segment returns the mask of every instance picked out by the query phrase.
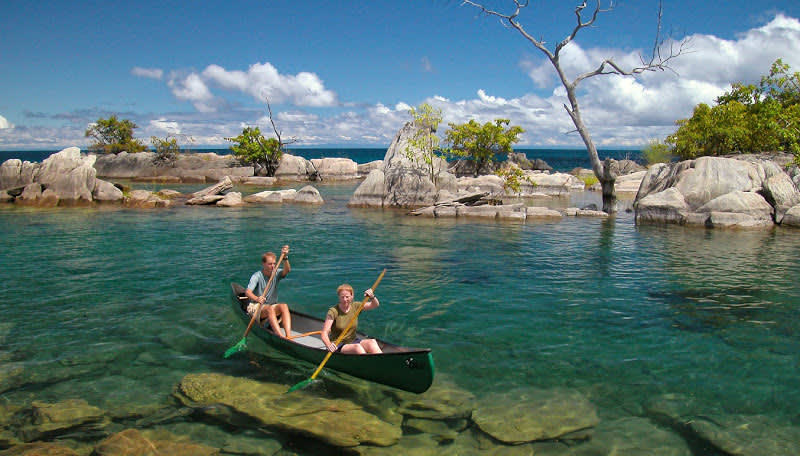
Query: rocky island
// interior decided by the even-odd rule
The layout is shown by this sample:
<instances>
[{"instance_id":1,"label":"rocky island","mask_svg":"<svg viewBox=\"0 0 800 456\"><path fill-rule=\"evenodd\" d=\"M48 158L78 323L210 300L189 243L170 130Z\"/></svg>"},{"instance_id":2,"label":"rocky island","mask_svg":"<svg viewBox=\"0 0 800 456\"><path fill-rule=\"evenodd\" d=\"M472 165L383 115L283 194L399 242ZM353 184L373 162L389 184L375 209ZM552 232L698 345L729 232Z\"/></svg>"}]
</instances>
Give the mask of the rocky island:
<instances>
[{"instance_id":1,"label":"rocky island","mask_svg":"<svg viewBox=\"0 0 800 456\"><path fill-rule=\"evenodd\" d=\"M235 156L210 153L182 153L172 165L157 164L153 152L125 153L103 155L85 154L75 147L67 148L36 164L11 158L0 165L0 202L39 207L66 205L118 204L127 207L169 207L179 205L235 206L275 203L324 204L319 192L311 183L319 178L327 181L362 180L347 205L357 207L406 210L410 215L428 217L472 217L513 220L560 218L567 216L609 216L593 207L557 209L528 205L531 199L557 198L587 190L580 169L570 173L552 172L546 164L528 161L524 154L512 154L508 157L523 170L524 176L516 190L510 190L503 178L494 174L476 176L460 162L449 163L443 160L434 163L435 174L432 178L409 144L418 127L410 121L398 131L383 160L360 164L346 158L308 159L285 153L273 177L255 176L253 166L243 166ZM672 224L713 228L768 228L776 225L800 227L800 170L788 153L735 155L657 164L647 169L631 161L614 162L620 170L615 191L634 198L633 209L638 224ZM132 188L114 181L169 183L212 183L208 188L189 194L169 190L151 191ZM234 186L261 187L265 190L243 196Z\"/></svg>"}]
</instances>

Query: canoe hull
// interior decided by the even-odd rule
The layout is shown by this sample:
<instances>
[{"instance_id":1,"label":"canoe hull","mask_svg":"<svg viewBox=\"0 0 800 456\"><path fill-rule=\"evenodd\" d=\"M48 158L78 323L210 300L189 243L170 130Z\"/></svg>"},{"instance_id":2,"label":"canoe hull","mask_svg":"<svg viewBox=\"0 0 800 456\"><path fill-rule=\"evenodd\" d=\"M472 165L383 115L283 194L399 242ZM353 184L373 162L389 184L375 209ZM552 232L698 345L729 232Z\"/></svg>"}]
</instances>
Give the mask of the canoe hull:
<instances>
[{"instance_id":1,"label":"canoe hull","mask_svg":"<svg viewBox=\"0 0 800 456\"><path fill-rule=\"evenodd\" d=\"M414 393L421 393L427 390L433 382L434 366L431 350L427 348L406 348L376 339L385 353L379 354L367 354L361 355L336 353L331 356L325 367L360 378ZM251 332L270 346L296 359L300 359L316 365L322 362L327 353L318 335L302 337L292 340L288 340L277 336L270 330L254 325ZM293 334L318 330L322 328L323 320L292 310ZM246 325L250 320L239 298L245 290L238 284L232 284L234 310ZM366 338L366 334L358 333L357 337Z\"/></svg>"}]
</instances>

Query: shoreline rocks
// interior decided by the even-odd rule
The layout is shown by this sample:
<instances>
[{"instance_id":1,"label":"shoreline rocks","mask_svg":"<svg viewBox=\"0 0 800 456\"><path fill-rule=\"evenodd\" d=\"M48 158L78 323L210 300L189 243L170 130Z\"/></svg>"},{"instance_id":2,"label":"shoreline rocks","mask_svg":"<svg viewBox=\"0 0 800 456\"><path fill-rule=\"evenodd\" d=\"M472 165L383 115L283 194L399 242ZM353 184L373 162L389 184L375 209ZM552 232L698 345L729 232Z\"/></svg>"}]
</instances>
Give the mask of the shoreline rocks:
<instances>
[{"instance_id":1,"label":"shoreline rocks","mask_svg":"<svg viewBox=\"0 0 800 456\"><path fill-rule=\"evenodd\" d=\"M643 179L634 202L636 224L672 224L713 228L770 228L776 225L800 227L795 214L800 213L800 193L797 186L799 172L796 165L785 166L792 161L792 156L787 154L766 155L740 155L729 157L706 157L674 163L656 164L649 169Z\"/></svg>"}]
</instances>

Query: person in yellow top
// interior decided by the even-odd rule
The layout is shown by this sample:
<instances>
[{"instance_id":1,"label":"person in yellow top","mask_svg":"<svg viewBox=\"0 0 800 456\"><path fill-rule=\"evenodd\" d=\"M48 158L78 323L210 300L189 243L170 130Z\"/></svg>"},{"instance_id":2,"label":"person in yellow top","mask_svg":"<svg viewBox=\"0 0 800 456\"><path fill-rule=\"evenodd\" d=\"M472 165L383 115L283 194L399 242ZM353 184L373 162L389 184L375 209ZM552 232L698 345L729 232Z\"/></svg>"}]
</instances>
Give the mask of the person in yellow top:
<instances>
[{"instance_id":1,"label":"person in yellow top","mask_svg":"<svg viewBox=\"0 0 800 456\"><path fill-rule=\"evenodd\" d=\"M356 339L356 331L358 322L356 314L357 306L353 304L354 289L349 284L342 284L337 288L338 304L328 310L321 334L321 338L327 348L331 352L336 352L356 354L383 353L375 339L366 339L362 340ZM370 310L379 307L379 301L371 288L364 292L365 297L370 298L364 305L364 310ZM356 318L339 345L334 344L331 339L337 340L350 323L354 316Z\"/></svg>"}]
</instances>

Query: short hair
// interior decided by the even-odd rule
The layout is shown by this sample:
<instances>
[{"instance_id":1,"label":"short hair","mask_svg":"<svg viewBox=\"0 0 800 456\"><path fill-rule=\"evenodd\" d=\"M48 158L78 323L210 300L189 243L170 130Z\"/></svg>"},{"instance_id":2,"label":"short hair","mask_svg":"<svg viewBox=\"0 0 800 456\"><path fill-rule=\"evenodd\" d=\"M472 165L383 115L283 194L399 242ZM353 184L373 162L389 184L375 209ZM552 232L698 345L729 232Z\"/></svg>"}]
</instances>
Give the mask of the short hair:
<instances>
[{"instance_id":1,"label":"short hair","mask_svg":"<svg viewBox=\"0 0 800 456\"><path fill-rule=\"evenodd\" d=\"M352 286L348 284L344 283L346 284L342 284L337 288L336 292L338 296L342 290L343 292L344 290L349 291L351 295L354 295L354 291Z\"/></svg>"},{"instance_id":2,"label":"short hair","mask_svg":"<svg viewBox=\"0 0 800 456\"><path fill-rule=\"evenodd\" d=\"M271 258L270 257L274 260L276 259L276 254L272 252L267 252L262 255L262 263L266 263L267 262L267 258Z\"/></svg>"}]
</instances>

